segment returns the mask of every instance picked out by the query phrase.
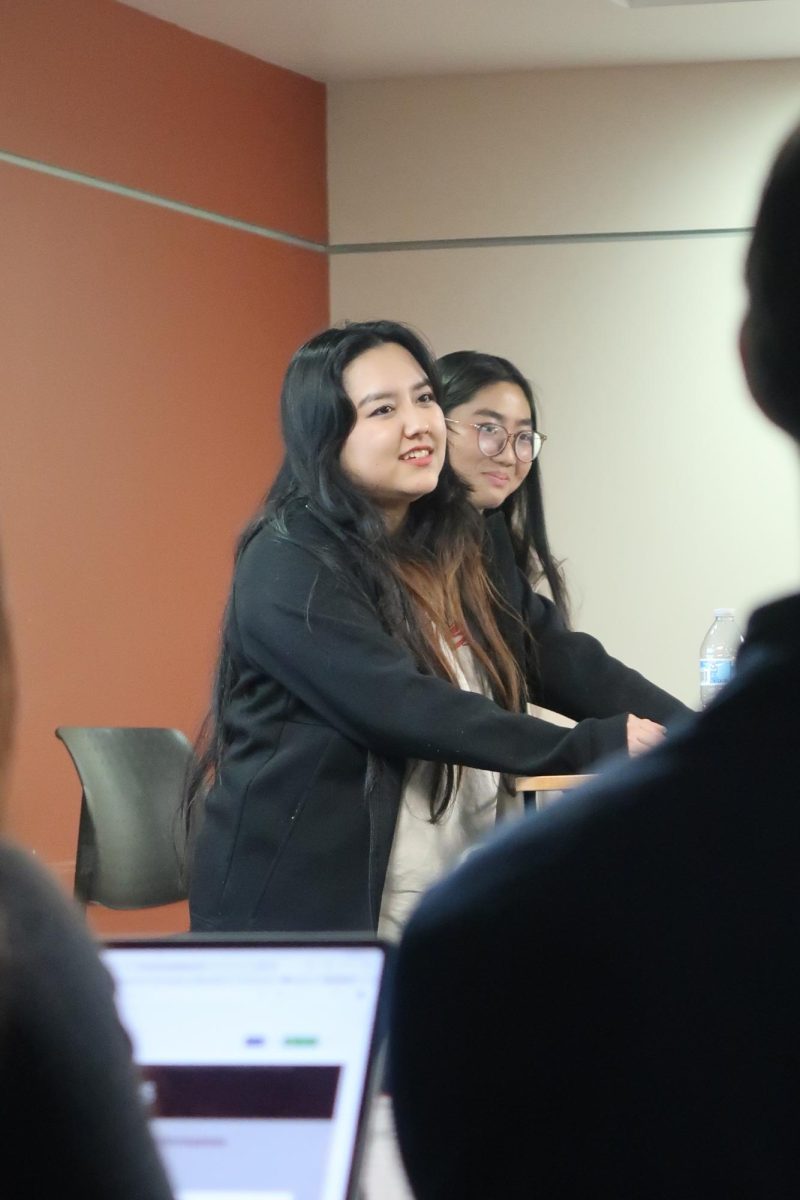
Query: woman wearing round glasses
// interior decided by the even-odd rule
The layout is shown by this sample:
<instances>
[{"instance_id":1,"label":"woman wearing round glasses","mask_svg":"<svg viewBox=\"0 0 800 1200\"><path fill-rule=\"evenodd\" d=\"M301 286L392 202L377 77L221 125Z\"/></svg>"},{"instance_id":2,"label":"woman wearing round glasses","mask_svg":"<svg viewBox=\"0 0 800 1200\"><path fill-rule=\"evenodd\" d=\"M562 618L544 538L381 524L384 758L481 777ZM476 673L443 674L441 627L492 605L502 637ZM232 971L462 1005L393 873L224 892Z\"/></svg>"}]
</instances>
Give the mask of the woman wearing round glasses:
<instances>
[{"instance_id":1,"label":"woman wearing round glasses","mask_svg":"<svg viewBox=\"0 0 800 1200\"><path fill-rule=\"evenodd\" d=\"M470 485L472 502L486 513L491 555L500 569L497 576L508 583L505 597L534 640L535 652L529 655L536 677L528 681L535 702L577 720L627 713L627 743L632 754L658 743L664 735L663 723L690 710L673 697L609 655L595 638L569 629L569 602L563 571L551 551L546 530L538 458L546 437L536 429L536 411L531 384L511 362L498 356L471 351L457 351L438 359L442 380L442 404L448 429L448 456L457 473ZM546 579L554 604L532 589L540 579Z\"/></svg>"}]
</instances>

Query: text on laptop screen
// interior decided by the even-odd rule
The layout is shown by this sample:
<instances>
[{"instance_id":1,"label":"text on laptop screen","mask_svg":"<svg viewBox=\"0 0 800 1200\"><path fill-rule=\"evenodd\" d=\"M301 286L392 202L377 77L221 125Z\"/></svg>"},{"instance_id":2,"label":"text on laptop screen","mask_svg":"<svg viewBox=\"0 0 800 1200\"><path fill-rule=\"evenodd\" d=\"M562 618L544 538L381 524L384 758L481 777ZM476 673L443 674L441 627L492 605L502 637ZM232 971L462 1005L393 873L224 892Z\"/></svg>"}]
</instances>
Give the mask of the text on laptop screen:
<instances>
[{"instance_id":1,"label":"text on laptop screen","mask_svg":"<svg viewBox=\"0 0 800 1200\"><path fill-rule=\"evenodd\" d=\"M108 945L103 958L115 981L119 1015L131 1039L154 1132L178 1199L186 1200L344 1200L348 1192L366 1100L384 952L376 945L193 945L189 942Z\"/></svg>"}]
</instances>

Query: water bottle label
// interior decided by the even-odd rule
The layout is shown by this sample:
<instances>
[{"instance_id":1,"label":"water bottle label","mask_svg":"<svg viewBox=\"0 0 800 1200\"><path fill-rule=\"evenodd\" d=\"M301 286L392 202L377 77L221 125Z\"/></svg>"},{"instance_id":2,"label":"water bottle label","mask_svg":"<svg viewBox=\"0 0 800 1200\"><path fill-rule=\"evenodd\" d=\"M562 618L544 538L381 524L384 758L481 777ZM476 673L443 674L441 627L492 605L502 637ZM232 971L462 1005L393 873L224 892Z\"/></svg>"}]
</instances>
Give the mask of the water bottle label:
<instances>
[{"instance_id":1,"label":"water bottle label","mask_svg":"<svg viewBox=\"0 0 800 1200\"><path fill-rule=\"evenodd\" d=\"M700 659L700 687L720 686L728 683L733 676L734 658L725 659Z\"/></svg>"}]
</instances>

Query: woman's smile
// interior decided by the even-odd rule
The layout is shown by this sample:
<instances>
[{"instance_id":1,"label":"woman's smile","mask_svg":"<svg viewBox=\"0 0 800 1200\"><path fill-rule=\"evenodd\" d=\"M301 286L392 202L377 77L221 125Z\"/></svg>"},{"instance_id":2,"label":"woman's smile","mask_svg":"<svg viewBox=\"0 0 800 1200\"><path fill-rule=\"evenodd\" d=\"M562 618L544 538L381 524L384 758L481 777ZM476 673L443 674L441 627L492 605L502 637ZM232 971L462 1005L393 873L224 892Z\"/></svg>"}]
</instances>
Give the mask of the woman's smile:
<instances>
[{"instance_id":1,"label":"woman's smile","mask_svg":"<svg viewBox=\"0 0 800 1200\"><path fill-rule=\"evenodd\" d=\"M418 468L432 465L434 461L434 448L430 445L425 446L416 446L402 454L400 457L402 461L406 462L410 465Z\"/></svg>"},{"instance_id":2,"label":"woman's smile","mask_svg":"<svg viewBox=\"0 0 800 1200\"><path fill-rule=\"evenodd\" d=\"M506 488L511 477L507 472L492 471L484 472L484 474L489 482L495 486L501 488Z\"/></svg>"}]
</instances>

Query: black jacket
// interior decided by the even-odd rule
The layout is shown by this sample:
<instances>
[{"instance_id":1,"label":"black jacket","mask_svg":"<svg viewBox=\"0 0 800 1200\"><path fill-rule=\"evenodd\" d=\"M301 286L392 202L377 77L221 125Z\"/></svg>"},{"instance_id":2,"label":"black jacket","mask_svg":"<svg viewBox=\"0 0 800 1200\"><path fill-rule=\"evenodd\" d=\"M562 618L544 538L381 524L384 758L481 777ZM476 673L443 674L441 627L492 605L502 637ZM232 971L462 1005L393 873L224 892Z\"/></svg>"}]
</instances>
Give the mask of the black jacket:
<instances>
[{"instance_id":1,"label":"black jacket","mask_svg":"<svg viewBox=\"0 0 800 1200\"><path fill-rule=\"evenodd\" d=\"M763 609L752 618L734 680L705 712L641 759L613 766L602 777L498 835L425 896L408 923L398 955L390 1042L397 1128L417 1200L525 1200L532 1195L569 1200L791 1200L800 1196L800 883L800 795L796 748L800 717L800 595Z\"/></svg>"},{"instance_id":2,"label":"black jacket","mask_svg":"<svg viewBox=\"0 0 800 1200\"><path fill-rule=\"evenodd\" d=\"M684 707L609 656L595 639L566 631L552 604L533 593L517 570L502 538L488 556L495 583L535 635L539 655L526 653L520 622L499 616L540 702L581 720L573 730L502 709L487 699L419 671L412 657L382 625L374 603L359 584L352 563L340 575L322 560L337 552L335 539L305 508L292 516L289 541L264 527L252 539L237 563L225 632L235 678L225 722L227 752L208 800L193 863L191 894L192 924L195 929L375 930L407 760L424 759L522 774L578 772L624 744L627 711L662 721Z\"/></svg>"}]
</instances>

